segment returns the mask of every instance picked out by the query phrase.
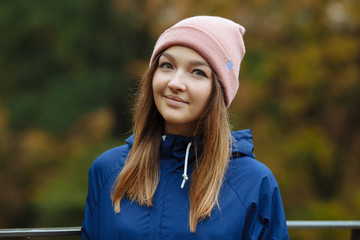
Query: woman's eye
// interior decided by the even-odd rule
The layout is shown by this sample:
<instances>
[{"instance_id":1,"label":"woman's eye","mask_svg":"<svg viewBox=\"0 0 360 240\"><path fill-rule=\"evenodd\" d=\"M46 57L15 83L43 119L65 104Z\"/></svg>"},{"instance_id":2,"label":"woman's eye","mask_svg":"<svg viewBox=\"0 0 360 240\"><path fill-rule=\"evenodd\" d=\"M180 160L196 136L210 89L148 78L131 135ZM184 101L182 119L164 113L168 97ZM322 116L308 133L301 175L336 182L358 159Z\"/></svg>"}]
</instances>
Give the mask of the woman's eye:
<instances>
[{"instance_id":1,"label":"woman's eye","mask_svg":"<svg viewBox=\"0 0 360 240\"><path fill-rule=\"evenodd\" d=\"M159 67L165 70L169 70L173 69L172 65L170 63L164 62L165 63L161 63Z\"/></svg>"},{"instance_id":2,"label":"woman's eye","mask_svg":"<svg viewBox=\"0 0 360 240\"><path fill-rule=\"evenodd\" d=\"M204 71L197 69L193 71L193 74L198 77L207 77L206 73Z\"/></svg>"}]
</instances>

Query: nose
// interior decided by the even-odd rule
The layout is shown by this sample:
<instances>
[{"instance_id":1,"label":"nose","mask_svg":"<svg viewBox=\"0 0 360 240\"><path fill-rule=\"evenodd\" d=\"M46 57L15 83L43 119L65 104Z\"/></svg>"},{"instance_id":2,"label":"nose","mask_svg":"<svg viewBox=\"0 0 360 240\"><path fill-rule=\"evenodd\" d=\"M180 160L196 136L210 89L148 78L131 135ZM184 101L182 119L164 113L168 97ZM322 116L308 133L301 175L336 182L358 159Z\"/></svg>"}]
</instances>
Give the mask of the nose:
<instances>
[{"instance_id":1,"label":"nose","mask_svg":"<svg viewBox=\"0 0 360 240\"><path fill-rule=\"evenodd\" d=\"M181 70L177 70L175 75L173 75L173 76L168 83L168 87L173 91L185 91L186 87L185 81L184 74Z\"/></svg>"}]
</instances>

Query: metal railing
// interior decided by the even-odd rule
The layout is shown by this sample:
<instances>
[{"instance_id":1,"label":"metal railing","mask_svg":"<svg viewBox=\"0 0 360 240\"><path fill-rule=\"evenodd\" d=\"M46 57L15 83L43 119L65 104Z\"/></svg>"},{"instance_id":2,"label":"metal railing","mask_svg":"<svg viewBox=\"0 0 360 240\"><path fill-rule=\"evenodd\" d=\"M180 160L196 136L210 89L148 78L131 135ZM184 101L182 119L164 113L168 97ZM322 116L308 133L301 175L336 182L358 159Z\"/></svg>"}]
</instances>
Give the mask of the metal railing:
<instances>
[{"instance_id":1,"label":"metal railing","mask_svg":"<svg viewBox=\"0 0 360 240\"><path fill-rule=\"evenodd\" d=\"M73 236L80 235L81 227L58 227L54 228L20 228L4 229L0 229L0 237L39 237L62 236ZM288 229L347 229L351 230L351 240L360 240L360 221L287 221Z\"/></svg>"}]
</instances>

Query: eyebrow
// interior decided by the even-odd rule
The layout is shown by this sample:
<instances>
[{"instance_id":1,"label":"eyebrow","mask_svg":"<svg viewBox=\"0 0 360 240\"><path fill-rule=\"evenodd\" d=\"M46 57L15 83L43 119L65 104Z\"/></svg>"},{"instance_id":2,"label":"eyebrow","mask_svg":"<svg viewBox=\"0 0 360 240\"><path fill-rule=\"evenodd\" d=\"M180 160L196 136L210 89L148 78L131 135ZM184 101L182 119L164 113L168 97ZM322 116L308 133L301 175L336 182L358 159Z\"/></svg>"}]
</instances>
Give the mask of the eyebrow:
<instances>
[{"instance_id":1,"label":"eyebrow","mask_svg":"<svg viewBox=\"0 0 360 240\"><path fill-rule=\"evenodd\" d=\"M211 69L212 69L208 63L201 61L195 60L191 60L189 63L189 64L194 66L198 66L200 65L205 66ZM175 61L175 60L174 56L166 52L165 52L161 54L163 55L161 56L164 56L173 61Z\"/></svg>"}]
</instances>

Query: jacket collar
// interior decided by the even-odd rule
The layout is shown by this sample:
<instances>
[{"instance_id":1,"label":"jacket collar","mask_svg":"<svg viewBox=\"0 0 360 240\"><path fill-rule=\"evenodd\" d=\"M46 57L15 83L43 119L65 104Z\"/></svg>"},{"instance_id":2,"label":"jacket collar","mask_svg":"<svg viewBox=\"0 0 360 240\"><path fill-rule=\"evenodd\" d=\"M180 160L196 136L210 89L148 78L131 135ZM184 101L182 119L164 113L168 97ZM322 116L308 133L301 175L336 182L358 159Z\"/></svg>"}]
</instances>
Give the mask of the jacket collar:
<instances>
[{"instance_id":1,"label":"jacket collar","mask_svg":"<svg viewBox=\"0 0 360 240\"><path fill-rule=\"evenodd\" d=\"M187 146L191 141L192 145L189 152L189 156L188 158L190 162L195 159L195 146L194 142L195 142L193 138L190 138L179 135L168 134L163 136L163 138L161 142L160 151L160 158L163 159L163 158L170 159L175 159L179 162L184 162L186 151ZM126 138L126 143L131 147L132 147L134 140L134 135L131 135L127 140ZM198 155L198 157L201 151L201 145L197 140Z\"/></svg>"},{"instance_id":2,"label":"jacket collar","mask_svg":"<svg viewBox=\"0 0 360 240\"><path fill-rule=\"evenodd\" d=\"M167 134L165 140L166 141L162 141L161 148L161 157L170 157L168 158L174 157L179 161L183 161L185 156L186 148L190 140L193 144L190 150L189 155L189 160L193 160L195 158L194 143L194 139L178 135ZM252 158L256 158L253 152L254 149L252 133L250 129L246 129L244 130L236 131L231 133L232 139L232 154L248 156ZM131 147L132 147L134 139L134 135L131 135L125 142ZM197 140L198 156L201 152L201 145Z\"/></svg>"}]
</instances>

